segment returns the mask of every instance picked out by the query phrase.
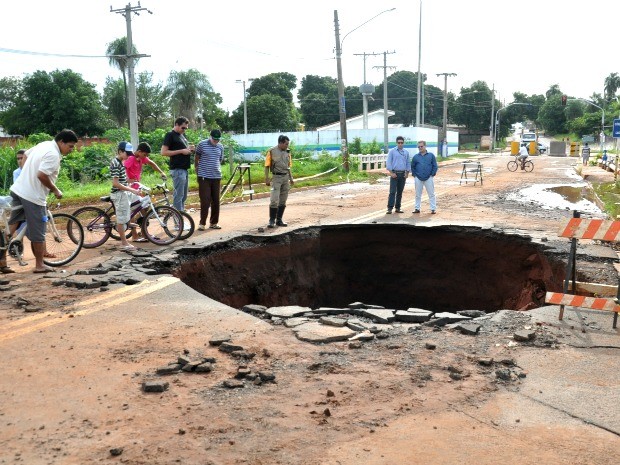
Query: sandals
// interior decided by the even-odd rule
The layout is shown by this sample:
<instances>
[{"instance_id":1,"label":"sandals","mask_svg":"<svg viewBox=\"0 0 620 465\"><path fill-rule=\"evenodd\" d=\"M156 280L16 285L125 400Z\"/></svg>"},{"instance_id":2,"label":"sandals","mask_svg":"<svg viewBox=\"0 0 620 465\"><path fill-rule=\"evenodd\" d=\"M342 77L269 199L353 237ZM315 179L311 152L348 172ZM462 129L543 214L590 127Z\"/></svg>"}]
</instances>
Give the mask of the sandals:
<instances>
[{"instance_id":1,"label":"sandals","mask_svg":"<svg viewBox=\"0 0 620 465\"><path fill-rule=\"evenodd\" d=\"M144 238L145 237L141 237L132 241L138 243L143 243L148 242L148 239Z\"/></svg>"},{"instance_id":2,"label":"sandals","mask_svg":"<svg viewBox=\"0 0 620 465\"><path fill-rule=\"evenodd\" d=\"M0 273L4 274L8 274L15 273L15 270L6 265L0 267Z\"/></svg>"}]
</instances>

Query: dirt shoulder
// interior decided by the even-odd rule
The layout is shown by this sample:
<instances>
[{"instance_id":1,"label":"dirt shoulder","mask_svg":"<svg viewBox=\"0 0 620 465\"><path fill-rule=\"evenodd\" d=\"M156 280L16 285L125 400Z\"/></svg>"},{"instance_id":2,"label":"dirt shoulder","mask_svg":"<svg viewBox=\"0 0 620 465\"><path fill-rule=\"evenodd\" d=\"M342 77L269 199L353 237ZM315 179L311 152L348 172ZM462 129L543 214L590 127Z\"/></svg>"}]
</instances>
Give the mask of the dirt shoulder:
<instances>
[{"instance_id":1,"label":"dirt shoulder","mask_svg":"<svg viewBox=\"0 0 620 465\"><path fill-rule=\"evenodd\" d=\"M616 464L619 459L620 414L616 395L620 380L616 367L620 333L612 329L610 314L567 311L564 321L557 321L557 308L547 307L529 312L498 312L481 321L478 335L466 335L454 329L396 323L381 328L384 336L352 346L348 341L314 345L298 340L290 328L238 311L195 292L169 275L149 275L136 270L134 257L108 244L80 255L79 260L53 276L33 275L27 267L18 271L0 294L0 358L5 374L0 380L0 463L57 464L109 463L148 464L396 464L497 464L499 460L530 464ZM516 201L509 195L532 185L579 184L570 159L536 157L534 173L506 172L507 157L483 158L483 184L461 183L461 162L445 163L437 176L438 214L430 216L424 199L421 215L412 215L413 183L407 183L403 215L385 215L387 182L370 185L347 184L291 194L285 216L290 228L312 225L349 223L458 224L497 229L546 241L554 240L559 226L572 212ZM197 247L245 234L280 234L282 230L259 232L268 219L267 199L222 206L221 230L198 232L178 247ZM137 284L107 284L107 291L52 285L67 278L91 282L94 277L75 273L113 262L130 268ZM211 372L179 372L161 377L156 370L180 359L211 360ZM249 354L241 359L209 343L223 334ZM169 382L165 393L145 393L141 386L148 381ZM255 375L236 380L244 387L224 387L224 382L234 380L242 366ZM527 343L514 340L517 330L533 331L536 337ZM147 244L143 250L164 257L175 252ZM24 313L23 298L39 310Z\"/></svg>"}]
</instances>

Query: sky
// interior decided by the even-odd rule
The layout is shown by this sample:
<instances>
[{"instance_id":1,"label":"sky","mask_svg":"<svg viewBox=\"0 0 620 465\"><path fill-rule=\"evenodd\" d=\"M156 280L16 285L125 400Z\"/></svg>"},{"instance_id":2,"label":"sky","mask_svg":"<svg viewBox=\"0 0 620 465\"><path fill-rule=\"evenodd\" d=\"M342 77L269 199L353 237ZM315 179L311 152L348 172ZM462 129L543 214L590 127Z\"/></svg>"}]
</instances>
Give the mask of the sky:
<instances>
[{"instance_id":1,"label":"sky","mask_svg":"<svg viewBox=\"0 0 620 465\"><path fill-rule=\"evenodd\" d=\"M364 60L359 54L378 53L366 58L366 82L377 85L383 81L383 52L387 52L388 75L395 71L417 71L419 55L421 72L428 75L427 83L444 89L444 77L438 73L457 73L448 78L448 90L455 93L479 80L486 82L504 104L512 102L513 92L544 95L551 85L558 84L562 92L572 97L585 98L603 91L605 77L614 72L620 72L617 48L618 3L611 0L590 0L586 2L558 2L554 0L521 0L516 2L501 0L422 0L421 43L419 48L420 0L385 0L381 2L365 2L350 0L317 0L313 2L275 0L214 2L207 0L141 0L141 7L147 9L132 17L133 42L140 53L151 55L138 61L136 72L151 71L155 80L165 83L171 70L183 71L193 68L207 75L213 89L223 97L222 108L231 112L243 102L243 82L275 72L289 72L298 77L298 90L301 79L309 74L336 78L334 11L338 11L344 84L357 87L364 82ZM137 1L101 0L39 0L34 2L3 2L0 32L0 77L22 77L38 70L72 69L102 92L107 77L121 78L120 71L110 66L104 55L108 43L127 34L124 16L109 10L139 5ZM69 57L56 55L83 55L88 57Z\"/></svg>"}]
</instances>

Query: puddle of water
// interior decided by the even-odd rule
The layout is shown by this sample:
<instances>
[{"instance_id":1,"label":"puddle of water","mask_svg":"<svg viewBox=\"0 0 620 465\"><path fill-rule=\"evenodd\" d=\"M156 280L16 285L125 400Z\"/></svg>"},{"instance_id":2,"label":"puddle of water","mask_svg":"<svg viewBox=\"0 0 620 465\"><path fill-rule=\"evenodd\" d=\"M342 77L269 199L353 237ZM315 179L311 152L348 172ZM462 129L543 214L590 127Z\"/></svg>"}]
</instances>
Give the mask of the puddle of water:
<instances>
[{"instance_id":1,"label":"puddle of water","mask_svg":"<svg viewBox=\"0 0 620 465\"><path fill-rule=\"evenodd\" d=\"M576 210L581 212L601 215L605 215L594 202L594 195L585 183L573 185L552 185L546 184L530 186L519 191L508 195L506 200L524 203L535 203L541 208L547 210L557 209L568 210Z\"/></svg>"}]
</instances>

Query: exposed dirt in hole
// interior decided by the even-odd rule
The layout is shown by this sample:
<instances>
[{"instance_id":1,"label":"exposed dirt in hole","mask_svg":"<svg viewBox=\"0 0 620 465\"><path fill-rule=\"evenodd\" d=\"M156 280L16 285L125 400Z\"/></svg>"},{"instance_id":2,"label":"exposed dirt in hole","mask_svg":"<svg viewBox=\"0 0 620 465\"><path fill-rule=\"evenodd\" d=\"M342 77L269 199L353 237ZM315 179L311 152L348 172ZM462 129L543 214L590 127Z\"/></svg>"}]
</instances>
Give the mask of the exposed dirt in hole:
<instances>
[{"instance_id":1,"label":"exposed dirt in hole","mask_svg":"<svg viewBox=\"0 0 620 465\"><path fill-rule=\"evenodd\" d=\"M561 291L565 272L566 256L557 250L533 242L525 238L477 228L446 226L416 228L408 225L353 225L303 229L276 237L244 237L208 247L196 254L182 254L183 264L175 271L175 275L203 294L236 308L250 303L268 306L297 305L312 307L344 307L355 300L396 309L421 308L436 311L450 311L476 309L492 312L501 309L528 309L543 305L546 291Z\"/></svg>"}]
</instances>

